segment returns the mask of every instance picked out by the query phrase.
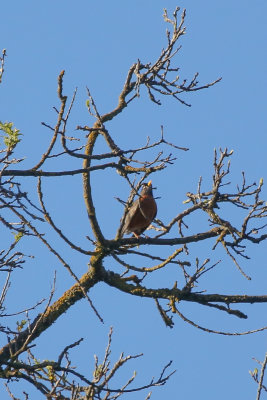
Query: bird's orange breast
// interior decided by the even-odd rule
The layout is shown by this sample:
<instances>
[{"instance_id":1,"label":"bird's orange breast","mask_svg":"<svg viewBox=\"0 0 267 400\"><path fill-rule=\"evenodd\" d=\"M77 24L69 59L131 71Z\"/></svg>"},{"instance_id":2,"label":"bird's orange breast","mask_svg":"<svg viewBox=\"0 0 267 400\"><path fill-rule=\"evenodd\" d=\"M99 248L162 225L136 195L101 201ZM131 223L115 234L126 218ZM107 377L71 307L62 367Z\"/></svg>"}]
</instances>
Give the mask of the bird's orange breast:
<instances>
[{"instance_id":1,"label":"bird's orange breast","mask_svg":"<svg viewBox=\"0 0 267 400\"><path fill-rule=\"evenodd\" d=\"M153 197L151 196L143 196L138 199L138 207L137 207L135 212L132 216L128 226L128 231L134 232L135 234L140 235L151 223L155 217L157 212L157 206L155 201Z\"/></svg>"}]
</instances>

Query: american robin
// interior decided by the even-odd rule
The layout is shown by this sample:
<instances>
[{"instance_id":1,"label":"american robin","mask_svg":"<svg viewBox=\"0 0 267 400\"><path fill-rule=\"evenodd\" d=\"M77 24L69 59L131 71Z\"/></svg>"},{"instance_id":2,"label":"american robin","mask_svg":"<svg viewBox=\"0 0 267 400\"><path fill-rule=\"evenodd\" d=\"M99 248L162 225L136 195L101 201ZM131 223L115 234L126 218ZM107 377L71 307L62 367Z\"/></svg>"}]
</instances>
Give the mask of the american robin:
<instances>
[{"instance_id":1,"label":"american robin","mask_svg":"<svg viewBox=\"0 0 267 400\"><path fill-rule=\"evenodd\" d=\"M122 234L133 233L135 237L139 237L147 228L151 223L155 217L157 213L157 207L152 191L152 181L147 182L149 183L144 183L142 190L139 197L132 205L129 209L124 222L122 229Z\"/></svg>"}]
</instances>

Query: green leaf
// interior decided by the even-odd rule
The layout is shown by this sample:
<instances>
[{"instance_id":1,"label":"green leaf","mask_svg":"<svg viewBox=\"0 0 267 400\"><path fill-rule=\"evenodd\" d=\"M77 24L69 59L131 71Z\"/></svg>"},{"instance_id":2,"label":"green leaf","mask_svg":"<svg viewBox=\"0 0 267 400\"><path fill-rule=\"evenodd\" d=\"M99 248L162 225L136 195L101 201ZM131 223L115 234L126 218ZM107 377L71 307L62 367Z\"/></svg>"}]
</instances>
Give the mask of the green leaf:
<instances>
[{"instance_id":1,"label":"green leaf","mask_svg":"<svg viewBox=\"0 0 267 400\"><path fill-rule=\"evenodd\" d=\"M16 146L18 142L20 142L19 136L21 136L22 135L19 130L14 127L12 122L8 122L2 123L0 120L0 131L4 132L5 135L2 135L5 146L6 146L10 149L12 149Z\"/></svg>"},{"instance_id":2,"label":"green leaf","mask_svg":"<svg viewBox=\"0 0 267 400\"><path fill-rule=\"evenodd\" d=\"M19 333L23 328L24 326L27 322L28 321L24 320L20 321L22 322L17 321L16 323L17 325L17 329Z\"/></svg>"},{"instance_id":3,"label":"green leaf","mask_svg":"<svg viewBox=\"0 0 267 400\"><path fill-rule=\"evenodd\" d=\"M19 233L15 234L14 235L15 242L17 242L24 236L23 232L17 232Z\"/></svg>"}]
</instances>

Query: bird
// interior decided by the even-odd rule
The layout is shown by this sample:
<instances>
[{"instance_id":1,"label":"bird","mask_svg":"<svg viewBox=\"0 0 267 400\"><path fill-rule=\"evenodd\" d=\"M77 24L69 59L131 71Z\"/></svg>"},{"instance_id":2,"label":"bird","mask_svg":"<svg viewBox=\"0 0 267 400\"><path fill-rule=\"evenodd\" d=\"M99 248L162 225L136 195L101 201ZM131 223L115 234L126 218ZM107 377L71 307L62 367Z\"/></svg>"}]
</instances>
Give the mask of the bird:
<instances>
[{"instance_id":1,"label":"bird","mask_svg":"<svg viewBox=\"0 0 267 400\"><path fill-rule=\"evenodd\" d=\"M147 182L149 183L144 183L140 194L139 198L133 202L129 209L127 214L121 230L122 235L132 233L137 238L146 230L156 216L157 212L157 205L155 200L153 196L152 185L152 181Z\"/></svg>"}]
</instances>

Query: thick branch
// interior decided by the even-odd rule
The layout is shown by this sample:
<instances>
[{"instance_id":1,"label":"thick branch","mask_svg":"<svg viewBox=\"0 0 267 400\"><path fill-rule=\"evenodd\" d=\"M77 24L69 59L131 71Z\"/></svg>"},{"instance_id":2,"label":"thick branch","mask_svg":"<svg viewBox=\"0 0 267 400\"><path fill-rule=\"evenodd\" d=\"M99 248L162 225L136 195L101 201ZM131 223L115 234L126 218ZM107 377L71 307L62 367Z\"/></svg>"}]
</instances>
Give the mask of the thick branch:
<instances>
[{"instance_id":1,"label":"thick branch","mask_svg":"<svg viewBox=\"0 0 267 400\"><path fill-rule=\"evenodd\" d=\"M98 242L102 243L104 242L104 238L98 223L92 196L92 190L91 188L90 173L86 171L83 175L83 184L84 194L83 194L87 212L91 226L93 232ZM85 150L85 154L90 156L92 154L96 140L99 134L98 131L94 131L89 135L87 144ZM84 160L83 165L84 169L87 170L90 168L91 161L88 158ZM98 123L95 123L96 127L98 126Z\"/></svg>"},{"instance_id":2,"label":"thick branch","mask_svg":"<svg viewBox=\"0 0 267 400\"><path fill-rule=\"evenodd\" d=\"M233 304L240 304L267 303L267 295L251 296L246 295L204 294L195 293L189 292L185 292L176 288L168 289L170 288L150 289L146 288L140 285L136 286L128 283L122 278L117 274L111 271L104 271L102 277L103 281L109 285L117 288L122 291L136 296L143 297L158 299L164 299L169 300L174 298L177 301L186 301L199 303L203 305L209 305L209 303L225 303L226 305Z\"/></svg>"},{"instance_id":3,"label":"thick branch","mask_svg":"<svg viewBox=\"0 0 267 400\"><path fill-rule=\"evenodd\" d=\"M83 275L79 280L79 283L74 284L71 288L64 293L63 296L49 307L44 314L39 314L30 325L28 328L18 334L16 338L6 345L0 350L0 363L11 358L23 347L26 340L31 336L27 344L31 343L35 339L43 332L49 328L53 323L75 303L83 298L84 296L81 286L83 287L86 292L101 280L98 271L101 268L97 268L101 262L103 256L100 254L91 258L91 267L88 272Z\"/></svg>"},{"instance_id":4,"label":"thick branch","mask_svg":"<svg viewBox=\"0 0 267 400\"><path fill-rule=\"evenodd\" d=\"M106 245L111 249L118 248L121 246L126 245L169 245L169 246L178 245L196 242L215 237L221 235L221 228L216 227L206 232L200 233L193 235L184 237L176 238L165 239L153 238L141 237L137 238L133 237L125 239L113 240L106 241Z\"/></svg>"}]
</instances>

